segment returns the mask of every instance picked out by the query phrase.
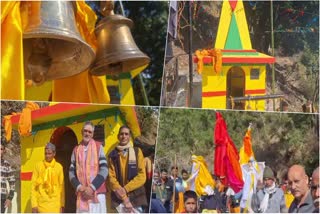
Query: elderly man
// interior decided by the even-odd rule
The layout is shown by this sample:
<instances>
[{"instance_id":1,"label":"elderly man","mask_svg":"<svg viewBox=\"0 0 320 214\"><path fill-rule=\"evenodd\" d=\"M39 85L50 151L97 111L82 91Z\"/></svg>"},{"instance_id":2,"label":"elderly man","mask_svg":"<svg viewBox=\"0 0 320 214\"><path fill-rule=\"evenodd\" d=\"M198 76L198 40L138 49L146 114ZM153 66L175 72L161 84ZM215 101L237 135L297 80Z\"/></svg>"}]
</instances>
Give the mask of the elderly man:
<instances>
[{"instance_id":1,"label":"elderly man","mask_svg":"<svg viewBox=\"0 0 320 214\"><path fill-rule=\"evenodd\" d=\"M64 211L65 200L64 181L63 167L59 163L55 161L56 148L54 144L48 143L45 147L45 160L38 162L35 166L32 176L32 185L31 198L32 212L35 213L49 212L53 213L62 212Z\"/></svg>"},{"instance_id":2,"label":"elderly man","mask_svg":"<svg viewBox=\"0 0 320 214\"><path fill-rule=\"evenodd\" d=\"M3 156L5 152L5 146L4 142L1 142L1 166L0 170L1 184L1 213L4 213L6 209L7 208L11 206L11 202L14 196L15 184L16 179L15 179L14 175L14 171L8 161L4 160ZM7 181L9 185L9 192L8 194L7 185Z\"/></svg>"},{"instance_id":3,"label":"elderly man","mask_svg":"<svg viewBox=\"0 0 320 214\"><path fill-rule=\"evenodd\" d=\"M284 194L281 188L277 188L275 184L276 179L272 170L270 167L266 166L264 170L263 176L264 188L259 190L255 196L253 196L253 203L255 203L256 204L252 206L256 212L265 213L286 213L287 211L286 205L285 202Z\"/></svg>"},{"instance_id":4,"label":"elderly man","mask_svg":"<svg viewBox=\"0 0 320 214\"><path fill-rule=\"evenodd\" d=\"M145 192L144 185L146 178L146 174L143 155L142 151L138 148L132 146L131 136L131 132L128 126L121 126L119 130L118 137L118 144L114 150L110 153L108 158L109 164L109 175L108 179L112 191L111 194L112 205L117 208L118 212L135 212L133 211L144 212L143 208L148 205Z\"/></svg>"},{"instance_id":5,"label":"elderly man","mask_svg":"<svg viewBox=\"0 0 320 214\"><path fill-rule=\"evenodd\" d=\"M104 153L103 147L100 142L98 142L93 139L94 129L94 125L90 122L85 122L82 131L82 140L79 145L74 148L71 159L71 163L69 171L69 178L72 185L76 190L77 200L77 207L76 212L79 213L83 212L98 213L106 213L106 191L105 180L108 174L107 163L106 157Z\"/></svg>"},{"instance_id":6,"label":"elderly man","mask_svg":"<svg viewBox=\"0 0 320 214\"><path fill-rule=\"evenodd\" d=\"M294 165L289 168L288 175L289 186L294 197L294 201L291 204L289 208L289 213L309 213L314 212L315 208L311 194L309 190L308 183L308 177L306 174L304 167L300 165Z\"/></svg>"},{"instance_id":7,"label":"elderly man","mask_svg":"<svg viewBox=\"0 0 320 214\"><path fill-rule=\"evenodd\" d=\"M317 167L314 171L312 175L311 192L314 202L314 204L316 208L314 211L314 213L319 213L320 203L320 177L319 172L320 174L319 167Z\"/></svg>"}]
</instances>

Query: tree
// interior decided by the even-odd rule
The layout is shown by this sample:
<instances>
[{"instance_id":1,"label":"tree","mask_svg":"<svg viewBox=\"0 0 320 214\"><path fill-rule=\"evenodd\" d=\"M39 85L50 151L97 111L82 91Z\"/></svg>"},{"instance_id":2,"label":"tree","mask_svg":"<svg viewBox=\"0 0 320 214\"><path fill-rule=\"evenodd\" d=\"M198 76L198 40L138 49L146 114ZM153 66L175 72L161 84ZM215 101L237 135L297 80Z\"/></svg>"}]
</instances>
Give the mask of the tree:
<instances>
[{"instance_id":1,"label":"tree","mask_svg":"<svg viewBox=\"0 0 320 214\"><path fill-rule=\"evenodd\" d=\"M294 163L299 163L305 166L309 175L317 165L319 160L319 149L318 144L319 140L319 136L317 135L319 115L305 114L286 114L259 112L227 111L221 111L227 125L229 135L235 144L238 150L241 148L245 134L249 124L252 123L252 143L255 154L258 161L265 161L267 165L272 166L275 171L282 172ZM173 163L174 155L177 154L179 166L190 167L190 159L192 154L204 156L210 169L213 169L214 138L213 133L216 121L215 116L215 111L211 110L179 109L169 109L161 109L160 115L157 146L156 159L159 165L168 167Z\"/></svg>"},{"instance_id":2,"label":"tree","mask_svg":"<svg viewBox=\"0 0 320 214\"><path fill-rule=\"evenodd\" d=\"M155 106L159 106L160 102L161 87L162 83L163 66L165 49L167 28L168 6L168 2L164 1L123 1L123 5L126 12L126 16L134 22L134 26L132 30L132 34L137 45L141 50L143 52L147 54L151 59L149 66L143 71L142 76L144 85L146 90L150 105ZM141 89L138 78L133 79L133 85L135 93L136 105L144 105Z\"/></svg>"}]
</instances>

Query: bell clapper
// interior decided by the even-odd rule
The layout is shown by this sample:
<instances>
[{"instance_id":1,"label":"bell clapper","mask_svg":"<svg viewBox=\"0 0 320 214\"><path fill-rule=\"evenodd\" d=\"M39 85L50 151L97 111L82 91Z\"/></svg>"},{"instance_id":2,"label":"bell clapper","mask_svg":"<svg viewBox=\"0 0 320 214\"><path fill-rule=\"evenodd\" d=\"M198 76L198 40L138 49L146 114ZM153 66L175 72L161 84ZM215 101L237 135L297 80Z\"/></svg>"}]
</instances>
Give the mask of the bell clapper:
<instances>
[{"instance_id":1,"label":"bell clapper","mask_svg":"<svg viewBox=\"0 0 320 214\"><path fill-rule=\"evenodd\" d=\"M46 39L36 39L34 40L33 41L33 50L28 60L28 64L27 68L31 74L31 78L33 82L35 85L39 85L43 84L46 80L46 76L50 68L52 59L49 55L48 57L47 41L44 40Z\"/></svg>"}]
</instances>

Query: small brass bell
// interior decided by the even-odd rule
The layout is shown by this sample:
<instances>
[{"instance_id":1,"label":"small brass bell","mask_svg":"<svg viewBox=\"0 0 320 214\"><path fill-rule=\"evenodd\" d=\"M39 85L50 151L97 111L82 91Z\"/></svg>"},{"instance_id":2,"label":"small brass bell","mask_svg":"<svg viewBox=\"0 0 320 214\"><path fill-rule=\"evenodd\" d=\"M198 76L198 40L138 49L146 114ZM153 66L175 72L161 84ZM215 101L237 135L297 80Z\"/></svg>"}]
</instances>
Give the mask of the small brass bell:
<instances>
[{"instance_id":1,"label":"small brass bell","mask_svg":"<svg viewBox=\"0 0 320 214\"><path fill-rule=\"evenodd\" d=\"M52 80L72 76L84 71L88 68L94 59L95 55L94 51L90 45L85 42L78 31L75 19L75 12L76 8L74 3L66 1L33 1L29 2L23 2L22 7L27 11L28 17L25 29L23 35L24 63L25 79L31 79L37 86L43 83L47 80Z\"/></svg>"},{"instance_id":2,"label":"small brass bell","mask_svg":"<svg viewBox=\"0 0 320 214\"><path fill-rule=\"evenodd\" d=\"M106 15L98 24L95 30L97 41L97 55L95 60L89 72L93 75L110 75L115 78L120 74L123 73L129 72L139 67L146 65L150 62L150 58L142 52L137 46L131 34L130 29L133 25L133 22L129 19L122 16L113 14L113 6L114 5L110 6L111 2L101 2L108 5L107 10L109 12L102 11L103 14Z\"/></svg>"}]
</instances>

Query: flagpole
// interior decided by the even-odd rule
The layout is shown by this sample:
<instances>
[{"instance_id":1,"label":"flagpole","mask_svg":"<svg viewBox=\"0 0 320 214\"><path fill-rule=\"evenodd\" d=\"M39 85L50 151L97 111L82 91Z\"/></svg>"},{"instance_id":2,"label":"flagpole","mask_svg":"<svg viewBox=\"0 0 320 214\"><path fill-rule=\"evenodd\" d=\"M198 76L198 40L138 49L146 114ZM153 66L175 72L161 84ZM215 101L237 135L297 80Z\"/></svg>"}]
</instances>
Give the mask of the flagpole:
<instances>
[{"instance_id":1,"label":"flagpole","mask_svg":"<svg viewBox=\"0 0 320 214\"><path fill-rule=\"evenodd\" d=\"M175 189L176 185L176 172L173 177L174 178L173 187L173 200L172 198L173 203L171 204L173 204L172 209L172 213L175 213L175 191L176 187ZM175 153L174 168L175 166L174 170L176 170L177 164L176 166L177 162L176 164L177 161L176 159L176 155Z\"/></svg>"},{"instance_id":2,"label":"flagpole","mask_svg":"<svg viewBox=\"0 0 320 214\"><path fill-rule=\"evenodd\" d=\"M270 14L271 28L271 42L272 50L272 54L273 58L275 56L274 49L274 37L273 20L273 0L270 0L270 10L271 16ZM272 67L272 94L275 94L275 67L273 62ZM275 111L275 100L273 100L273 111Z\"/></svg>"}]
</instances>

